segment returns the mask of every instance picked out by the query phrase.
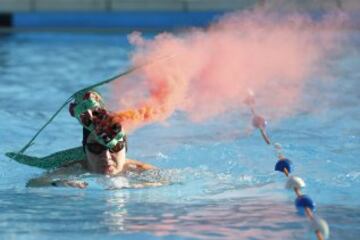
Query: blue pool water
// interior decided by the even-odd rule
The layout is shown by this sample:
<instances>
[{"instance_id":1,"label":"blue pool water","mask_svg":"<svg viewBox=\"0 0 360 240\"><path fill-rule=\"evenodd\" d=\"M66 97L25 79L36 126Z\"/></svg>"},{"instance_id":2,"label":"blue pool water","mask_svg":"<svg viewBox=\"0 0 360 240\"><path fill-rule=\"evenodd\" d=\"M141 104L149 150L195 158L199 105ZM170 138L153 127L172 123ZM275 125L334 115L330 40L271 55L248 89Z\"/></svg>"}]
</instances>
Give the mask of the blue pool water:
<instances>
[{"instance_id":1,"label":"blue pool water","mask_svg":"<svg viewBox=\"0 0 360 240\"><path fill-rule=\"evenodd\" d=\"M129 67L128 55L131 50L124 35L21 33L0 36L0 134L2 141L0 147L0 239L186 239L315 239L306 218L297 214L293 206L294 194L284 189L285 176L273 171L276 158L272 149L264 144L258 132L246 132L251 117L248 112L232 113L198 124L190 123L182 113L177 113L165 124L148 125L130 135L130 157L154 164L163 170L140 177L144 179L166 178L172 185L154 188L105 190L108 184L120 185L126 180L118 178L113 181L99 178L89 178L90 187L85 190L58 188L27 189L24 185L29 179L40 175L42 170L19 164L5 157L3 153L20 149L72 93L81 88L109 77ZM307 184L304 191L316 201L318 214L327 220L331 229L331 239L357 239L360 234L360 206L358 198L360 194L360 167L358 160L360 153L360 83L359 32L351 32L348 51L331 59L327 60L331 70L328 77L334 80L318 83L316 75L305 97L307 102L301 110L275 124L270 121L268 128L272 138L281 143L285 153L295 164L295 174L303 177ZM81 127L64 111L41 135L27 153L40 156L79 145L81 140Z\"/></svg>"}]
</instances>

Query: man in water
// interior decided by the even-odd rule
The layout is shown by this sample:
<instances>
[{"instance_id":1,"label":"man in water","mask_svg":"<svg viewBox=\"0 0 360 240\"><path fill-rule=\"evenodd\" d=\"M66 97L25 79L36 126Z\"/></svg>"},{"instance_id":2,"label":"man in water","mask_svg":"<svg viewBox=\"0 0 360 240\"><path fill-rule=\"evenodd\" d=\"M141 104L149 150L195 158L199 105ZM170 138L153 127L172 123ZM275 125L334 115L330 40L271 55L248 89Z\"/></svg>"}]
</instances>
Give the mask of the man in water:
<instances>
[{"instance_id":1,"label":"man in water","mask_svg":"<svg viewBox=\"0 0 360 240\"><path fill-rule=\"evenodd\" d=\"M142 172L148 170L155 169L154 166L139 161L126 158L126 148L127 142L126 138L120 141L112 148L107 148L98 142L96 141L96 137L88 131L84 130L83 148L85 152L86 159L76 161L56 169L55 170L40 177L31 179L27 184L27 187L43 187L47 186L62 187L67 187L86 188L88 184L83 181L65 179L62 177L79 175L87 172L106 175L107 176L115 176L128 173L126 172Z\"/></svg>"},{"instance_id":2,"label":"man in water","mask_svg":"<svg viewBox=\"0 0 360 240\"><path fill-rule=\"evenodd\" d=\"M58 187L62 186L66 187L87 188L87 183L83 181L64 179L64 176L74 176L88 172L110 176L115 176L131 172L141 172L156 168L153 166L139 161L126 158L127 144L127 137L121 130L121 125L118 123L114 123L110 113L107 112L103 105L102 100L99 94L93 91L89 91L79 96L70 106L70 113L79 120L83 127L83 134L82 147L85 154L85 159L71 161L40 177L32 179L27 183L27 187L36 187L51 186Z\"/></svg>"}]
</instances>

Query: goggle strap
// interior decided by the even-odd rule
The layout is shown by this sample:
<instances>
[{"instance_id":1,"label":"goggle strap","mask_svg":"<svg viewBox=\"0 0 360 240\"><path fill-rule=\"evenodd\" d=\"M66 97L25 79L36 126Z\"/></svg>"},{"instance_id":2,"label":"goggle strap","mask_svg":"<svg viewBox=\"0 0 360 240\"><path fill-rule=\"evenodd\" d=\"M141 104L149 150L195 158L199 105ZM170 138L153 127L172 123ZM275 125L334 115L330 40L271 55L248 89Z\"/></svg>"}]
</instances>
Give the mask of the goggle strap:
<instances>
[{"instance_id":1,"label":"goggle strap","mask_svg":"<svg viewBox=\"0 0 360 240\"><path fill-rule=\"evenodd\" d=\"M107 143L105 143L105 142L101 137L96 134L95 133L96 139L97 141L103 145L110 149L111 148L115 147L116 144L123 139L126 134L125 133L125 132L120 131L112 140Z\"/></svg>"}]
</instances>

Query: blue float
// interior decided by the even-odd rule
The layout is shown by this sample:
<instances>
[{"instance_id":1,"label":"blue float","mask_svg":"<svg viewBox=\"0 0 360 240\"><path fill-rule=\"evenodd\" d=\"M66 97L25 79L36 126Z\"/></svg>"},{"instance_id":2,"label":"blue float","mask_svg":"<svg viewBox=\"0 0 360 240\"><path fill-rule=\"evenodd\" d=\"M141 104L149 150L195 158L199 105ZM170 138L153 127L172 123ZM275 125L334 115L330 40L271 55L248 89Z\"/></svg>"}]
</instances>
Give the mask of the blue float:
<instances>
[{"instance_id":1,"label":"blue float","mask_svg":"<svg viewBox=\"0 0 360 240\"><path fill-rule=\"evenodd\" d=\"M302 214L304 213L305 208L307 208L311 209L314 213L315 209L315 204L311 198L309 196L305 195L301 195L297 197L295 201L295 205L299 212Z\"/></svg>"},{"instance_id":2,"label":"blue float","mask_svg":"<svg viewBox=\"0 0 360 240\"><path fill-rule=\"evenodd\" d=\"M285 169L287 169L287 172L290 173L292 172L292 162L288 159L285 158L283 159L278 160L278 161L275 166L275 171L279 171L285 173Z\"/></svg>"}]
</instances>

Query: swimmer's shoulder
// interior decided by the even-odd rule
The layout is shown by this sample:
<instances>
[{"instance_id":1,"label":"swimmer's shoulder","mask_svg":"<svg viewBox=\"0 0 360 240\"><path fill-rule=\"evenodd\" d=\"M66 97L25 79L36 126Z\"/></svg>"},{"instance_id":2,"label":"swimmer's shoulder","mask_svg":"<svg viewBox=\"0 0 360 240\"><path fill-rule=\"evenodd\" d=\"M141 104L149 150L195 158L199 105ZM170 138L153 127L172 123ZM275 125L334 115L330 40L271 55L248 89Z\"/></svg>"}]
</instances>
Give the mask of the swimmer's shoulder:
<instances>
[{"instance_id":1,"label":"swimmer's shoulder","mask_svg":"<svg viewBox=\"0 0 360 240\"><path fill-rule=\"evenodd\" d=\"M157 169L157 167L153 166L153 165L136 160L132 159L127 159L125 165L125 169L128 171L132 171L141 172L154 169Z\"/></svg>"}]
</instances>

